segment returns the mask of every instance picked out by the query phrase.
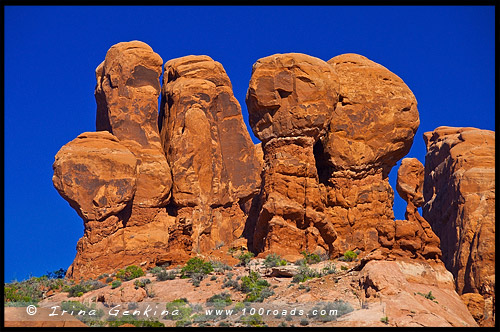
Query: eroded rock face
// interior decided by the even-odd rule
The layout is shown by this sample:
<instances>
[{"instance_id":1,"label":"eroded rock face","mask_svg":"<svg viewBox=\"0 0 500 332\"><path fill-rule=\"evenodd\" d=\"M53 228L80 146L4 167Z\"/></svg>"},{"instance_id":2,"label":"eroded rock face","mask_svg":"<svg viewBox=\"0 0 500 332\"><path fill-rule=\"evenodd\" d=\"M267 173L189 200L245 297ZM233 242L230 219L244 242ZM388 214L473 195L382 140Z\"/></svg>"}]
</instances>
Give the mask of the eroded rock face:
<instances>
[{"instance_id":1,"label":"eroded rock face","mask_svg":"<svg viewBox=\"0 0 500 332\"><path fill-rule=\"evenodd\" d=\"M440 127L431 132L424 133L424 137L427 147L425 166L424 197L423 215L440 239L444 262L454 276L458 293L478 293L484 296L486 301L494 301L495 277L495 155L495 132L471 128ZM494 309L487 314L487 319L494 319Z\"/></svg>"},{"instance_id":2,"label":"eroded rock face","mask_svg":"<svg viewBox=\"0 0 500 332\"><path fill-rule=\"evenodd\" d=\"M163 81L161 112L159 121L161 125L161 138L172 172L173 179L172 198L172 205L175 205L178 221L185 220L184 226L179 231L193 237L193 250L206 251L221 243L229 244L242 235L253 198L259 189L261 165L243 120L240 105L233 95L231 83L222 65L207 56L188 56L167 61Z\"/></svg>"},{"instance_id":3,"label":"eroded rock face","mask_svg":"<svg viewBox=\"0 0 500 332\"><path fill-rule=\"evenodd\" d=\"M433 231L429 223L419 214L418 209L424 204L423 197L424 167L417 158L404 158L398 170L396 187L399 194L407 203L405 216L406 220L396 220L396 232L395 237L396 241L395 248L400 248L412 252L415 257L419 257L439 259L441 256L441 251L439 247L440 242L439 239Z\"/></svg>"},{"instance_id":4,"label":"eroded rock face","mask_svg":"<svg viewBox=\"0 0 500 332\"><path fill-rule=\"evenodd\" d=\"M158 99L160 91L159 77L161 74L162 58L151 49L146 43L135 41L118 43L108 50L105 60L96 68L96 81L95 96L97 104L96 131L108 131L114 135L135 155L138 160L137 190L134 204L141 207L162 207L168 203L172 184L170 170L162 149L158 129Z\"/></svg>"},{"instance_id":5,"label":"eroded rock face","mask_svg":"<svg viewBox=\"0 0 500 332\"><path fill-rule=\"evenodd\" d=\"M413 138L419 126L419 116L417 108L417 102L413 94L406 84L396 75L384 67L360 55L354 54L342 54L327 61L334 69L338 76L340 84L339 101L335 108L335 115L330 123L330 128L323 144L324 148L337 172L350 174L354 177L365 173L372 174L381 168L387 173L403 157L408 153L413 142Z\"/></svg>"},{"instance_id":6,"label":"eroded rock face","mask_svg":"<svg viewBox=\"0 0 500 332\"><path fill-rule=\"evenodd\" d=\"M332 58L328 62L334 69L338 76L340 88L339 93L339 101L331 118L328 131L316 146L316 160L321 171L319 175L321 183L325 185L326 210L332 221L339 236L334 245L342 252L356 248L368 251L379 248L392 249L395 245L395 224L392 206L394 192L388 182L388 174L397 161L408 153L419 125L419 119L416 100L411 91L401 79L382 66L362 56L354 54L344 54ZM404 250L392 250L390 254L405 255Z\"/></svg>"},{"instance_id":7,"label":"eroded rock face","mask_svg":"<svg viewBox=\"0 0 500 332\"><path fill-rule=\"evenodd\" d=\"M80 134L77 138L63 146L56 155L53 167L54 171L53 180L54 185L63 198L67 200L84 221L85 231L91 242L97 242L103 238L112 234L118 229L123 227L122 220L118 217L123 210L132 203L136 190L136 175L137 159L126 147L121 144L117 138L108 132L87 132Z\"/></svg>"},{"instance_id":8,"label":"eroded rock face","mask_svg":"<svg viewBox=\"0 0 500 332\"><path fill-rule=\"evenodd\" d=\"M297 53L273 55L259 60L254 64L246 100L249 111L250 123L255 134L262 142L264 161L263 187L261 197L262 206L255 229L253 246L256 251L273 252L283 255L296 254L302 251L334 251L331 246L337 235L328 218L323 212L324 207L321 197L314 153L314 146L320 136L325 133L338 98L338 83L336 75L330 65L320 59Z\"/></svg>"},{"instance_id":9,"label":"eroded rock face","mask_svg":"<svg viewBox=\"0 0 500 332\"><path fill-rule=\"evenodd\" d=\"M169 61L166 65L161 114L158 120L159 77L161 73L162 60L147 44L134 41L113 45L107 53L105 61L96 68L97 133L84 133L61 149L54 164L54 184L63 197L73 206L84 220L85 234L78 242L76 258L68 270L69 278L91 277L133 264L146 268L166 263L183 263L194 253L204 253L221 244L228 244L245 234L245 225L254 204L253 199L260 186L261 163L243 121L240 107L232 92L231 84L221 64L205 56L191 56ZM158 123L162 129L160 138Z\"/></svg>"},{"instance_id":10,"label":"eroded rock face","mask_svg":"<svg viewBox=\"0 0 500 332\"><path fill-rule=\"evenodd\" d=\"M360 286L364 291L364 295L369 301L375 297L381 302L385 303L384 313L395 326L416 327L446 326L451 327L459 327L463 326L478 327L476 323L456 292L453 283L453 277L450 272L446 270L443 264L434 264L427 261L415 260L381 261L374 260L367 263L360 273Z\"/></svg>"}]
</instances>

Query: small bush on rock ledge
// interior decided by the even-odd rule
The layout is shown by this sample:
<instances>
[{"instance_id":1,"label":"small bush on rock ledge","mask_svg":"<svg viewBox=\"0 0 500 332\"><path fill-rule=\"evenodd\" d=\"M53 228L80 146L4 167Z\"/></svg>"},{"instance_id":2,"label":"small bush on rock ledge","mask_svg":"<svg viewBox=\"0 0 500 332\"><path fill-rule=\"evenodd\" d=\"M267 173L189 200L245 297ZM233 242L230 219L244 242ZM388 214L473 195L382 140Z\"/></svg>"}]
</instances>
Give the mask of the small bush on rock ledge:
<instances>
[{"instance_id":1,"label":"small bush on rock ledge","mask_svg":"<svg viewBox=\"0 0 500 332\"><path fill-rule=\"evenodd\" d=\"M139 267L135 265L131 265L123 269L121 269L117 272L116 277L117 278L124 281L128 281L142 276L144 275L144 271Z\"/></svg>"}]
</instances>

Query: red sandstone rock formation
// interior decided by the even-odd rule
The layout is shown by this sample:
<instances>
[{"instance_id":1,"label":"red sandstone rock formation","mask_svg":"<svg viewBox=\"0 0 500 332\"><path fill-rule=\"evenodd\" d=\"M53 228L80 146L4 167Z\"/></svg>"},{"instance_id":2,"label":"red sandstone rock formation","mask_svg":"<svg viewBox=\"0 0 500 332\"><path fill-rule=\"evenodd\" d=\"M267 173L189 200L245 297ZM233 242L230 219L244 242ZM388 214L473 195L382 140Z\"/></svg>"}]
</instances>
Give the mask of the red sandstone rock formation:
<instances>
[{"instance_id":1,"label":"red sandstone rock formation","mask_svg":"<svg viewBox=\"0 0 500 332\"><path fill-rule=\"evenodd\" d=\"M195 240L186 247L187 242L177 243L174 247L180 251L190 249L200 252L205 252L222 243L229 244L243 235L246 220L250 210L253 198L259 191L261 166L256 154L256 150L244 123L239 103L233 95L231 83L222 65L207 56L187 56L169 61L165 64L165 73L163 77L162 99L160 116L161 136L163 146L172 170L173 184L171 205L175 207L176 224L180 225L175 238L191 237Z\"/></svg>"},{"instance_id":2,"label":"red sandstone rock formation","mask_svg":"<svg viewBox=\"0 0 500 332\"><path fill-rule=\"evenodd\" d=\"M265 162L261 200L262 207L254 234L255 251L297 254L302 250L325 252L335 256L348 250L360 249L367 252L378 249L391 256L416 256L434 258L439 257L438 240L420 216L412 211L409 222L397 226L392 210L393 192L387 177L391 169L410 149L419 121L415 97L401 79L382 66L354 53L338 56L327 62L301 54L276 54L262 59L254 65L247 97L251 125L256 136L261 139ZM420 241L421 236L428 242L426 247ZM420 233L425 231L427 235L417 234L417 227ZM408 226L415 223L416 230Z\"/></svg>"},{"instance_id":3,"label":"red sandstone rock formation","mask_svg":"<svg viewBox=\"0 0 500 332\"><path fill-rule=\"evenodd\" d=\"M406 220L396 220L396 235L395 233L396 244L395 248L399 248L411 251L416 257L433 258L438 259L442 256L439 247L439 239L436 235L427 221L418 213L418 208L422 206L424 202L423 196L424 166L415 158L406 158L403 159L397 175L397 183L396 188L399 194L408 203L405 214Z\"/></svg>"},{"instance_id":4,"label":"red sandstone rock formation","mask_svg":"<svg viewBox=\"0 0 500 332\"><path fill-rule=\"evenodd\" d=\"M141 207L164 207L168 202L172 184L170 170L161 146L157 123L158 111L158 99L160 90L159 77L161 73L162 59L145 43L134 41L119 43L111 47L107 53L105 60L97 67L96 72L97 85L95 91L97 106L96 131L108 131L118 138L121 144L128 148L138 159L137 180L137 191L134 198L134 205Z\"/></svg>"},{"instance_id":5,"label":"red sandstone rock formation","mask_svg":"<svg viewBox=\"0 0 500 332\"><path fill-rule=\"evenodd\" d=\"M239 104L233 95L230 81L221 64L206 56L188 56L168 61L165 65L159 119L157 106L162 59L142 42L130 42L114 45L96 70L97 132L82 134L61 148L54 163L54 186L84 220L85 233L77 245L77 254L67 276L89 278L133 264L146 268L165 262L182 263L195 254L213 253L212 249L222 244L247 247L264 255L272 251L290 259L303 251L327 253L334 257L348 250L363 249L363 264L367 263L360 282L370 296L370 286L378 287L379 294L394 296L393 306L402 305L413 285L406 285L399 274L391 279L399 288L390 294L379 286L384 282L383 269L398 266L407 280L428 274L437 280L431 287L442 287L439 240L430 227L429 222L441 238L444 259L456 277L459 291L485 294L485 301L469 295L463 299L480 322L491 322L494 318L494 278L494 248L489 240L494 237L494 169L494 139L490 132L440 128L427 137L426 180L422 196L423 167L417 160L404 159L398 173L397 191L408 203L406 220L395 220L392 209L393 191L386 178L391 169L409 150L419 123L415 97L401 79L383 67L359 55L347 54L336 57L327 62L299 53L279 54L260 59L253 68L247 99L252 129L262 143L254 146L244 125ZM423 267L403 266L401 262L415 257ZM461 230L455 239L443 234L456 227ZM466 316L448 322L455 327L469 320ZM437 212L450 207L445 219L436 218ZM452 296L443 292L447 306L454 306ZM425 196L424 219L417 211ZM423 319L433 305L424 301ZM398 262L369 262L400 257ZM421 322L405 317L399 317L401 322ZM462 312L463 305L450 312ZM419 279L425 287L431 285Z\"/></svg>"},{"instance_id":6,"label":"red sandstone rock formation","mask_svg":"<svg viewBox=\"0 0 500 332\"><path fill-rule=\"evenodd\" d=\"M368 251L378 248L393 249L395 238L395 226L392 206L394 193L388 181L388 174L397 161L407 154L412 144L414 135L419 125L419 117L416 100L412 92L400 78L382 66L362 56L354 54L345 54L332 58L328 62L338 74L340 85L339 99L326 136L322 140L318 150L322 155L320 159L323 165L322 181L325 185L327 209L339 237L334 245L342 252L349 249L359 249ZM393 251L392 254L405 255L401 252Z\"/></svg>"},{"instance_id":7,"label":"red sandstone rock formation","mask_svg":"<svg viewBox=\"0 0 500 332\"><path fill-rule=\"evenodd\" d=\"M84 220L85 234L78 242L76 259L68 270L68 276L75 278L94 276L136 263L144 268L167 261L180 263L188 259L192 252L206 252L223 243L228 244L242 236L255 194L259 191L261 165L242 118L240 106L232 94L231 84L222 66L208 57L187 57L169 61L166 65L163 100L160 121L162 128L161 140L158 128L158 102L162 59L147 45L140 41L115 44L107 53L105 61L96 68L97 85L95 92L97 106L96 133L85 133L63 147L56 156L53 181L56 188Z\"/></svg>"},{"instance_id":8,"label":"red sandstone rock formation","mask_svg":"<svg viewBox=\"0 0 500 332\"><path fill-rule=\"evenodd\" d=\"M265 165L262 194L260 198L262 206L255 229L253 246L256 251L273 252L283 255L296 254L304 250L311 252L315 251L330 252L334 250L332 245L337 236L331 222L323 212L324 206L321 197L314 153L314 146L320 136L324 135L338 99L338 83L336 75L330 65L319 59L304 54L293 53L273 55L259 60L254 64L246 101L249 111L250 123L255 134L262 142Z\"/></svg>"},{"instance_id":9,"label":"red sandstone rock formation","mask_svg":"<svg viewBox=\"0 0 500 332\"><path fill-rule=\"evenodd\" d=\"M424 197L423 216L431 225L436 234L440 237L443 260L446 266L454 275L458 294L478 293L485 297L484 327L494 325L495 258L495 132L471 128L440 127L435 130L424 134L427 150L425 165Z\"/></svg>"}]
</instances>

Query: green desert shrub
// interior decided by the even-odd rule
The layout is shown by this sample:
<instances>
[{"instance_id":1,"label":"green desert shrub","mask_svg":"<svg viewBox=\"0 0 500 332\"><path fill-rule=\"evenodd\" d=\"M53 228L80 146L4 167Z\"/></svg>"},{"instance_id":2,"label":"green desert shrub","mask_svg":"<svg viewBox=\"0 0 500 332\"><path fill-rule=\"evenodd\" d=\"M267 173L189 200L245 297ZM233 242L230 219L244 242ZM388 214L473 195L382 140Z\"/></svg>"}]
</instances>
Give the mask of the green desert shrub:
<instances>
[{"instance_id":1,"label":"green desert shrub","mask_svg":"<svg viewBox=\"0 0 500 332\"><path fill-rule=\"evenodd\" d=\"M252 314L254 315L242 316L241 315L240 321L248 327L265 327L266 325L263 320L261 315L257 314Z\"/></svg>"},{"instance_id":2,"label":"green desert shrub","mask_svg":"<svg viewBox=\"0 0 500 332\"><path fill-rule=\"evenodd\" d=\"M122 285L122 282L119 280L114 280L111 285L111 289L114 289Z\"/></svg>"},{"instance_id":3,"label":"green desert shrub","mask_svg":"<svg viewBox=\"0 0 500 332\"><path fill-rule=\"evenodd\" d=\"M349 262L353 261L357 258L358 254L355 252L351 250L347 250L344 254L343 258L345 258L342 260Z\"/></svg>"},{"instance_id":4,"label":"green desert shrub","mask_svg":"<svg viewBox=\"0 0 500 332\"><path fill-rule=\"evenodd\" d=\"M140 278L142 279L135 280L134 283L135 289L141 288L145 288L147 284L150 284L151 282L151 280L147 278Z\"/></svg>"},{"instance_id":5,"label":"green desert shrub","mask_svg":"<svg viewBox=\"0 0 500 332\"><path fill-rule=\"evenodd\" d=\"M272 267L283 266L287 265L287 261L283 259L278 255L274 253L271 253L265 257L264 263L263 263L265 267L270 268Z\"/></svg>"},{"instance_id":6,"label":"green desert shrub","mask_svg":"<svg viewBox=\"0 0 500 332\"><path fill-rule=\"evenodd\" d=\"M155 275L155 276L163 271L165 271L165 269L159 266L156 266L149 270L149 272L154 275Z\"/></svg>"},{"instance_id":7,"label":"green desert shrub","mask_svg":"<svg viewBox=\"0 0 500 332\"><path fill-rule=\"evenodd\" d=\"M306 251L302 251L301 253L304 257L305 262L308 264L313 264L318 263L321 261L321 257L317 254L313 253L310 253ZM302 265L300 263L300 261L298 265Z\"/></svg>"},{"instance_id":8,"label":"green desert shrub","mask_svg":"<svg viewBox=\"0 0 500 332\"><path fill-rule=\"evenodd\" d=\"M185 278L190 276L191 274L196 273L200 273L204 275L208 274L213 271L213 267L211 263L210 262L206 262L202 259L197 257L193 257L195 258L191 258L181 270L181 278Z\"/></svg>"},{"instance_id":9,"label":"green desert shrub","mask_svg":"<svg viewBox=\"0 0 500 332\"><path fill-rule=\"evenodd\" d=\"M208 299L206 301L207 306L213 306L217 308L222 308L227 306L231 304L232 302L231 296L230 294L226 292L222 292L222 293L214 295Z\"/></svg>"},{"instance_id":10,"label":"green desert shrub","mask_svg":"<svg viewBox=\"0 0 500 332\"><path fill-rule=\"evenodd\" d=\"M139 267L135 265L130 265L124 269L120 269L116 274L116 278L117 278L123 281L127 281L140 277L144 275L144 271Z\"/></svg>"},{"instance_id":11,"label":"green desert shrub","mask_svg":"<svg viewBox=\"0 0 500 332\"><path fill-rule=\"evenodd\" d=\"M217 272L222 273L226 271L231 271L233 268L227 264L217 260L211 260L210 263L212 266L215 272Z\"/></svg>"},{"instance_id":12,"label":"green desert shrub","mask_svg":"<svg viewBox=\"0 0 500 332\"><path fill-rule=\"evenodd\" d=\"M247 266L247 265L254 256L255 255L251 252L247 252L243 253L243 252L237 257L239 260L239 261L238 265L243 266Z\"/></svg>"},{"instance_id":13,"label":"green desert shrub","mask_svg":"<svg viewBox=\"0 0 500 332\"><path fill-rule=\"evenodd\" d=\"M83 294L86 290L85 289L81 284L78 284L71 287L70 288L68 294L71 297L75 297L83 295Z\"/></svg>"},{"instance_id":14,"label":"green desert shrub","mask_svg":"<svg viewBox=\"0 0 500 332\"><path fill-rule=\"evenodd\" d=\"M156 280L158 281L162 281L171 280L175 279L177 275L176 271L167 271L163 270L157 274L156 275Z\"/></svg>"},{"instance_id":15,"label":"green desert shrub","mask_svg":"<svg viewBox=\"0 0 500 332\"><path fill-rule=\"evenodd\" d=\"M180 298L166 304L166 310L169 312L162 318L168 320L174 320L179 322L179 324L176 323L176 326L187 326L191 324L190 318L193 311L186 298Z\"/></svg>"},{"instance_id":16,"label":"green desert shrub","mask_svg":"<svg viewBox=\"0 0 500 332\"><path fill-rule=\"evenodd\" d=\"M251 271L248 276L241 277L241 284L240 288L242 292L247 293L245 301L250 302L263 302L264 299L274 294L270 287L270 284L265 280L260 278L260 276L256 271Z\"/></svg>"},{"instance_id":17,"label":"green desert shrub","mask_svg":"<svg viewBox=\"0 0 500 332\"><path fill-rule=\"evenodd\" d=\"M294 283L299 283L304 282L310 279L321 277L321 273L320 273L315 270L310 268L307 264L302 264L304 265L299 266L298 272L297 274L293 276L292 281Z\"/></svg>"}]
</instances>

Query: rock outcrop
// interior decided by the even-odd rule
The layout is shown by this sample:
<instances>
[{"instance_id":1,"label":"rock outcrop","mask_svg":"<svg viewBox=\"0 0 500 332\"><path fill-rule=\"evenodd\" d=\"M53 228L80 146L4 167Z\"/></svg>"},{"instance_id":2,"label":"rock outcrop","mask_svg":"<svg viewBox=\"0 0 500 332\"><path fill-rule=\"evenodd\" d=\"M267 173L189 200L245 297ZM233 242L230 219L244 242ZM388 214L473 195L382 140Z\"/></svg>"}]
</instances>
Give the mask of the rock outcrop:
<instances>
[{"instance_id":1,"label":"rock outcrop","mask_svg":"<svg viewBox=\"0 0 500 332\"><path fill-rule=\"evenodd\" d=\"M494 321L495 259L495 132L471 128L440 127L431 132L424 133L424 137L427 147L425 169L423 217L428 220L434 231L440 238L444 264L455 276L456 289L459 294L472 293L481 294L485 299L484 326L492 326Z\"/></svg>"},{"instance_id":2,"label":"rock outcrop","mask_svg":"<svg viewBox=\"0 0 500 332\"><path fill-rule=\"evenodd\" d=\"M158 103L162 58L143 42L134 41L114 45L108 51L104 62L97 67L95 96L97 104L96 133L83 133L62 148L55 157L53 185L83 219L85 231L77 246L77 256L68 271L69 278L91 277L132 264L138 264L144 268L168 262L184 263L194 252L202 253L246 235L245 225L254 204L253 199L260 187L260 174L262 166L243 120L240 107L232 92L231 84L221 64L205 56L191 56L169 61L166 65L160 119L158 119Z\"/></svg>"},{"instance_id":3,"label":"rock outcrop","mask_svg":"<svg viewBox=\"0 0 500 332\"><path fill-rule=\"evenodd\" d=\"M96 71L96 132L85 132L61 148L54 161L53 185L84 221L84 235L77 243L77 255L66 276L73 278L89 278L134 264L145 269L166 263L183 263L194 255L221 257L220 247L249 249L261 257L273 252L292 262L305 251L337 257L349 250L360 250L359 266L349 272L349 280L362 288L366 299L386 298L386 307L373 306L372 315L388 312L396 325L416 326L429 319L429 326L474 326L464 302L480 324L488 327L494 320L494 133L475 129L442 127L424 135L428 149L425 167L415 158L404 159L399 169L396 190L407 203L405 220L395 220L392 207L394 194L387 177L394 165L409 152L420 121L415 97L404 81L384 67L360 55L344 54L326 61L300 53L277 54L260 59L254 64L246 98L252 130L261 143L254 145L244 123L240 106L233 94L231 82L222 65L207 56L186 56L165 62L162 86L159 81L163 60L145 43L135 41L113 45ZM110 294L115 301L143 301L146 294L130 286L130 293ZM270 275L291 277L297 268L275 268ZM436 294L439 304L425 296L429 290ZM462 295L463 302L458 303L453 287ZM455 278L445 271L441 257ZM445 311L433 316L433 310ZM423 206L423 217L417 210Z\"/></svg>"},{"instance_id":4,"label":"rock outcrop","mask_svg":"<svg viewBox=\"0 0 500 332\"><path fill-rule=\"evenodd\" d=\"M387 253L392 249L391 255L407 255L400 251L392 250L395 244L395 231L394 214L392 208L394 193L388 181L388 174L397 161L407 154L412 144L414 135L419 125L419 117L416 100L412 92L400 78L384 67L362 56L354 54L345 54L332 58L328 62L338 74L340 85L339 100L327 134L322 140L318 150L321 154L320 160L323 165L322 181L325 185L328 210L339 237L334 245L342 252L349 249L358 249L368 251L379 248Z\"/></svg>"},{"instance_id":5,"label":"rock outcrop","mask_svg":"<svg viewBox=\"0 0 500 332\"><path fill-rule=\"evenodd\" d=\"M314 153L314 147L320 136L325 134L336 103L338 99L338 80L331 66L322 60L304 54L292 53L274 55L261 59L254 64L246 100L249 111L250 123L255 134L262 142L265 166L261 197L261 207L254 235L254 250L261 252L274 252L285 256L292 254L298 255L302 251L312 251L333 252L332 245L337 236L331 222L323 212L324 206L321 197Z\"/></svg>"},{"instance_id":6,"label":"rock outcrop","mask_svg":"<svg viewBox=\"0 0 500 332\"><path fill-rule=\"evenodd\" d=\"M405 214L406 220L396 220L396 231L395 238L397 247L410 251L414 254L414 257L419 257L439 259L441 256L441 251L439 247L440 242L439 239L433 231L430 225L418 212L418 208L422 206L424 202L423 195L424 167L418 159L414 158L404 158L398 170L396 189L399 194L407 203L406 213Z\"/></svg>"},{"instance_id":7,"label":"rock outcrop","mask_svg":"<svg viewBox=\"0 0 500 332\"><path fill-rule=\"evenodd\" d=\"M111 47L107 53L105 60L96 68L96 81L95 96L97 104L96 131L108 131L118 138L121 144L128 148L138 159L137 178L137 189L134 199L134 205L141 207L163 207L168 203L172 182L169 166L162 149L157 125L158 111L158 99L160 91L159 78L161 74L162 58L157 54L145 43L135 41L119 43Z\"/></svg>"},{"instance_id":8,"label":"rock outcrop","mask_svg":"<svg viewBox=\"0 0 500 332\"><path fill-rule=\"evenodd\" d=\"M359 283L364 292L365 301L369 303L376 299L384 304L384 314L392 326L403 327L465 327L476 327L477 325L455 291L453 277L442 264L433 264L428 261L414 260L380 261L374 260L367 263L360 273ZM361 320L365 317L370 317L370 309L359 313Z\"/></svg>"},{"instance_id":9,"label":"rock outcrop","mask_svg":"<svg viewBox=\"0 0 500 332\"><path fill-rule=\"evenodd\" d=\"M439 257L438 240L423 219L412 211L410 220L403 224L395 222L392 208L393 191L388 181L388 174L397 161L408 153L419 125L419 118L416 99L401 79L382 66L360 55L348 54L337 56L326 62L303 54L292 53L274 55L259 60L254 66L247 95L250 123L255 134L262 142L265 162L260 212L254 235L255 251L289 254L305 251L327 252L334 257L348 250L370 251L380 249L387 256L416 256L435 259ZM422 245L420 237L427 237L429 242L429 246ZM422 232L427 231L427 235L416 234L417 228ZM417 210L414 202L409 209Z\"/></svg>"},{"instance_id":10,"label":"rock outcrop","mask_svg":"<svg viewBox=\"0 0 500 332\"><path fill-rule=\"evenodd\" d=\"M221 244L229 244L244 234L246 220L251 210L253 197L259 192L261 165L256 154L256 150L244 123L240 106L232 92L232 85L222 65L207 56L188 56L167 61L164 70L161 107L159 120L163 147L172 170L173 184L171 205L175 210L177 228L176 239L187 236L192 236L194 240L186 249L186 241L170 248L183 251L192 249L198 252L205 252Z\"/></svg>"}]
</instances>

